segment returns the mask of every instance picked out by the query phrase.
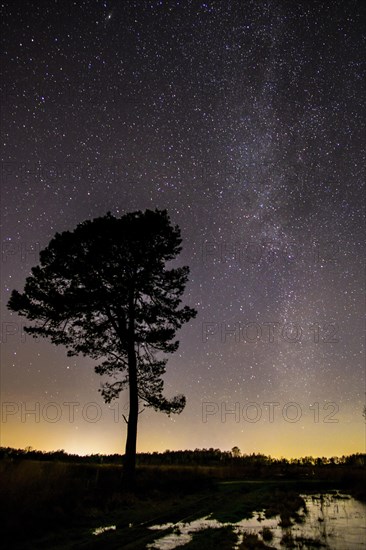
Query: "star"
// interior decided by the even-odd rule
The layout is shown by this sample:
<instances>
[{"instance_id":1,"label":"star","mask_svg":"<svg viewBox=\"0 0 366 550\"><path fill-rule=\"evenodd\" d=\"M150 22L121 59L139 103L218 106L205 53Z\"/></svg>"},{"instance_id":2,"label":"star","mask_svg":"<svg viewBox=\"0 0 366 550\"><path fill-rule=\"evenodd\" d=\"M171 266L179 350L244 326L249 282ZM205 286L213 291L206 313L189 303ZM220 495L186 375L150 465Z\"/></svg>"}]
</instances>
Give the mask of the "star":
<instances>
[{"instance_id":1,"label":"star","mask_svg":"<svg viewBox=\"0 0 366 550\"><path fill-rule=\"evenodd\" d=\"M337 1L337 10L329 3L293 3L280 0L270 5L256 2L165 2L161 0L110 2L106 0L89 4L58 2L31 8L27 2L3 2L3 57L4 89L1 116L3 152L1 187L3 303L13 288L21 291L42 250L56 233L74 229L78 223L110 212L116 216L148 208L165 208L182 232L181 264L191 267L184 301L198 309L198 316L179 334L180 350L169 357L166 377L168 393L185 393L188 405L165 440L153 439L151 425L159 429L163 418L147 411L142 418L138 449L151 451L172 448L229 445L243 427L244 436L237 443L244 453L259 448L273 456L289 453L290 428L258 421L255 433L238 424L213 415L208 423L199 422L202 401L216 404L218 410L232 411L237 403L257 402L264 414L266 402L279 402L278 411L293 400L303 408L304 434L298 454L342 454L359 451L363 443L362 416L365 353L360 321L363 311L365 249L361 136L363 83L361 7ZM88 359L79 356L69 370L64 350L25 334L21 320L6 310L2 326L2 384L7 401L40 403L44 395L58 395L60 403L80 402L80 407L99 398L98 385ZM94 425L95 441L105 441L103 450L95 442L91 452L119 451L114 442L114 426L100 423ZM326 422L313 423L308 404L319 404L319 416L329 414L322 404L337 403L339 423L330 430ZM70 426L60 421L60 448L69 448ZM4 439L23 447L33 441L11 438L11 423L5 425ZM277 437L275 450L268 447L274 433ZM355 419L351 430L345 429L347 418Z\"/></svg>"}]
</instances>

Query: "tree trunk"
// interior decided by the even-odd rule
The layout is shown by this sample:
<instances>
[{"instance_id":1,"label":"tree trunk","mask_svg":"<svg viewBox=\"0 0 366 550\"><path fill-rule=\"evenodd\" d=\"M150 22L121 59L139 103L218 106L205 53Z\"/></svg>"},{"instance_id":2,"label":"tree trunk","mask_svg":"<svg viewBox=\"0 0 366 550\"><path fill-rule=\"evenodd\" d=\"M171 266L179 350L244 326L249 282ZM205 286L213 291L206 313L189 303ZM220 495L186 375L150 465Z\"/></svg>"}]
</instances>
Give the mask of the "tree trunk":
<instances>
[{"instance_id":1,"label":"tree trunk","mask_svg":"<svg viewBox=\"0 0 366 550\"><path fill-rule=\"evenodd\" d=\"M128 362L129 384L129 413L127 429L127 436L124 463L124 479L126 484L129 488L133 488L135 484L136 450L137 434L138 412L138 399L137 376L137 364L135 348L134 312L133 295L129 302L128 348Z\"/></svg>"}]
</instances>

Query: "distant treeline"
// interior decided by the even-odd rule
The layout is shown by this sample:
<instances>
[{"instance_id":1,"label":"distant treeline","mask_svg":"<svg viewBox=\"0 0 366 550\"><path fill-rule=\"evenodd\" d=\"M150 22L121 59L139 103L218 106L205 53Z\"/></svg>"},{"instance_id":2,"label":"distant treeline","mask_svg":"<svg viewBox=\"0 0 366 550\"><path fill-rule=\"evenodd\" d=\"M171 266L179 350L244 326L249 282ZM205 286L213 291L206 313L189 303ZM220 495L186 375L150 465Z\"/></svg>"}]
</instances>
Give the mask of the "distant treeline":
<instances>
[{"instance_id":1,"label":"distant treeline","mask_svg":"<svg viewBox=\"0 0 366 550\"><path fill-rule=\"evenodd\" d=\"M325 466L350 466L363 469L366 465L366 453L359 453L338 457L317 457L307 456L300 458L289 459L283 458L278 459L261 454L241 454L236 447L231 451L222 451L218 449L205 449L185 450L145 453L138 453L137 460L139 465L177 465L222 466L229 465L259 467L281 466L287 468L294 466L318 467ZM16 449L8 447L0 447L0 461L5 459L12 460L25 459L45 461L56 461L86 463L121 464L123 459L123 455L117 454L104 455L100 454L95 454L84 456L80 456L76 454L70 454L62 450L47 452L34 450L30 447L23 449Z\"/></svg>"}]
</instances>

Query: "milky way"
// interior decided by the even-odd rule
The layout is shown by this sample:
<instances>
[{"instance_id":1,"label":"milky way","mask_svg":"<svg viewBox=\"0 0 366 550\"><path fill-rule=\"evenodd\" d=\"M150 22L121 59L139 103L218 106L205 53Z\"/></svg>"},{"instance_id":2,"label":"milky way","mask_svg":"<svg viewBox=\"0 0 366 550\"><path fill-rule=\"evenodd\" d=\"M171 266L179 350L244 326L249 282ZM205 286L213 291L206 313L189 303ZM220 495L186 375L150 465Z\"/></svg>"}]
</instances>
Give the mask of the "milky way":
<instances>
[{"instance_id":1,"label":"milky way","mask_svg":"<svg viewBox=\"0 0 366 550\"><path fill-rule=\"evenodd\" d=\"M364 450L365 432L362 413L365 394L364 317L364 273L365 239L362 141L364 80L361 2L217 1L184 0L52 2L2 2L2 89L2 290L3 306L2 399L7 404L1 444L86 452L123 451L123 428L97 392L101 379L93 373L92 360L67 358L65 350L24 337L19 319L4 307L13 288L20 290L40 251L57 231L72 229L78 222L111 212L115 215L147 208L167 208L173 222L180 225L184 241L180 262L192 268L185 301L198 309L198 317L179 332L180 350L169 359L165 393L186 393L188 404L181 416L170 419L147 411L140 416L139 450L238 446L245 452L259 451L274 455L339 454ZM103 415L96 423L85 419L85 404L96 403ZM55 402L53 413L62 411L60 420L52 423L42 409ZM66 414L68 402L78 403L73 423ZM126 397L120 399L121 411L126 404ZM26 407L37 411L27 416ZM270 408L277 413L271 421Z\"/></svg>"}]
</instances>

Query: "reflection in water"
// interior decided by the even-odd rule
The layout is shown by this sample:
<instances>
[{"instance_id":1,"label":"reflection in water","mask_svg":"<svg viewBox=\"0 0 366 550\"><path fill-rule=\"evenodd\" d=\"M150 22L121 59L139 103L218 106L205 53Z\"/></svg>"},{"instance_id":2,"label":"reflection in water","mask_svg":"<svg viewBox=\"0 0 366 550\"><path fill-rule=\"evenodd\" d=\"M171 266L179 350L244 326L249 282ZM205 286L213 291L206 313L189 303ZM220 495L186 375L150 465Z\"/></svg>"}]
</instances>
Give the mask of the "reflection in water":
<instances>
[{"instance_id":1,"label":"reflection in water","mask_svg":"<svg viewBox=\"0 0 366 550\"><path fill-rule=\"evenodd\" d=\"M355 549L366 548L366 505L348 496L337 493L338 494L312 495L307 495L303 497L305 501L308 512L305 525L301 526L303 536L318 538L332 549L336 550Z\"/></svg>"},{"instance_id":2,"label":"reflection in water","mask_svg":"<svg viewBox=\"0 0 366 550\"><path fill-rule=\"evenodd\" d=\"M238 545L242 542L244 532L256 533L261 540L263 528L270 528L273 537L269 544L272 548L281 549L286 548L286 539L291 548L311 549L315 547L321 547L333 550L354 550L366 548L366 505L346 495L328 493L326 494L302 495L306 505L306 512L301 515L302 522L287 528L279 527L280 517L265 519L262 513L255 512L252 518L231 524L239 537ZM174 531L148 545L147 548L155 548L161 550L172 550L189 542L194 532L208 528L218 528L228 524L223 524L207 516L188 523L165 524L152 526L151 529L158 530L173 528Z\"/></svg>"}]
</instances>

